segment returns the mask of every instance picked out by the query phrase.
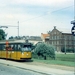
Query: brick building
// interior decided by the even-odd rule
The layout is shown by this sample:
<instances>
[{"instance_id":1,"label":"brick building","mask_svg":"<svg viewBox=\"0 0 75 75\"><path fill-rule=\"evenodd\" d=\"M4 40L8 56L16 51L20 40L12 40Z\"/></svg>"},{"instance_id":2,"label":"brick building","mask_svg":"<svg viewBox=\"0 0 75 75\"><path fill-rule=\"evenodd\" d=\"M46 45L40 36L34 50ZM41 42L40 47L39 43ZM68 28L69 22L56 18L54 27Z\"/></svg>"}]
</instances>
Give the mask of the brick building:
<instances>
[{"instance_id":1,"label":"brick building","mask_svg":"<svg viewBox=\"0 0 75 75\"><path fill-rule=\"evenodd\" d=\"M61 52L62 49L65 49L66 52L66 49L73 49L74 51L75 47L75 37L70 33L64 33L62 32L55 28L57 27L55 25L53 30L49 32L49 40L47 42L45 39L45 42L50 43L48 44L54 45L57 52Z\"/></svg>"}]
</instances>

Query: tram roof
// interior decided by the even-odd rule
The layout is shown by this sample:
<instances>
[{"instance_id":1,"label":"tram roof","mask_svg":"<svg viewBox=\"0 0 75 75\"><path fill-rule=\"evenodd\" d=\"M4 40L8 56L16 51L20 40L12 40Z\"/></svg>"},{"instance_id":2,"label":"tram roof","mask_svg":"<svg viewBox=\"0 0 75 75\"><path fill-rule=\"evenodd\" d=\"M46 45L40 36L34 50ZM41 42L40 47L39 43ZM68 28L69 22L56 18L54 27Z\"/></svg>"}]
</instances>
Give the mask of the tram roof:
<instances>
[{"instance_id":1,"label":"tram roof","mask_svg":"<svg viewBox=\"0 0 75 75\"><path fill-rule=\"evenodd\" d=\"M26 43L26 40L2 40L1 39L0 44L3 44L7 42L10 43Z\"/></svg>"}]
</instances>

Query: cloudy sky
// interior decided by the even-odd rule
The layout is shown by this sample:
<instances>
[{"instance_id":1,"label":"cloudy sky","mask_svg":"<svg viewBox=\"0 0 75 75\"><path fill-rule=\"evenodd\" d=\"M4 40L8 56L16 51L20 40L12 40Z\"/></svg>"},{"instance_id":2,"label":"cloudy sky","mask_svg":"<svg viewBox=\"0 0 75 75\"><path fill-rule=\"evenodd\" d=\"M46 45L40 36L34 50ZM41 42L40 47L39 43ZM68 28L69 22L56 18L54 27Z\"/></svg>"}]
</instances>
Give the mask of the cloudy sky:
<instances>
[{"instance_id":1,"label":"cloudy sky","mask_svg":"<svg viewBox=\"0 0 75 75\"><path fill-rule=\"evenodd\" d=\"M74 19L74 0L0 0L0 25L3 26L3 25L8 26L18 26L18 20L19 22L19 35L22 36L28 36L26 35L33 36L40 36L42 32L43 33L47 33L47 32L52 30L54 26L55 26L60 29L64 31L64 30L69 31L71 31L71 29L73 25L69 23ZM7 29L3 28L4 29L7 34L8 32L8 37L11 36L16 36L18 35L18 31L17 27L8 27Z\"/></svg>"}]
</instances>

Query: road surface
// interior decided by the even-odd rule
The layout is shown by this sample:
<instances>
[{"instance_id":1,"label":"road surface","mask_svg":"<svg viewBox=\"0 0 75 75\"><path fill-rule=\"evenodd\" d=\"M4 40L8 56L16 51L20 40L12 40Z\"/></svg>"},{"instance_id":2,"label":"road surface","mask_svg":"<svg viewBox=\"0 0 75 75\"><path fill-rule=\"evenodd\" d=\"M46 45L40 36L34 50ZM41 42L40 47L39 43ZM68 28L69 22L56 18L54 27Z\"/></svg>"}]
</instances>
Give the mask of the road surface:
<instances>
[{"instance_id":1,"label":"road surface","mask_svg":"<svg viewBox=\"0 0 75 75\"><path fill-rule=\"evenodd\" d=\"M31 71L30 71L23 69L17 68L12 66L1 64L0 65L0 75L44 75L39 73L38 73Z\"/></svg>"},{"instance_id":2,"label":"road surface","mask_svg":"<svg viewBox=\"0 0 75 75\"><path fill-rule=\"evenodd\" d=\"M14 61L9 61L9 60L2 60L2 59L0 59L0 64L9 65L9 66L7 66L8 68L12 68L16 70L14 72L16 72L18 68L19 69L20 68L20 70L18 71L18 73L21 72L20 74L18 74L18 75L75 75L74 73L74 71L63 70L59 68L57 69L57 68L47 67L47 66L43 66L42 64L41 65L38 65L38 64L34 65L33 64L25 64L26 63L14 62ZM28 74L21 74L21 73L23 73L23 72L27 73L27 71L28 71ZM12 74L9 74L9 75L15 75L13 73ZM6 72L9 71L8 69ZM11 69L10 71L12 71ZM26 72L25 72L26 69ZM22 72L22 71L24 71ZM0 74L0 75L2 75ZM24 70L23 70L24 69ZM29 70L29 71L28 70ZM1 73L1 72L0 72ZM5 74L6 75L6 74ZM8 75L8 74L7 74ZM17 74L16 75L17 75Z\"/></svg>"}]
</instances>

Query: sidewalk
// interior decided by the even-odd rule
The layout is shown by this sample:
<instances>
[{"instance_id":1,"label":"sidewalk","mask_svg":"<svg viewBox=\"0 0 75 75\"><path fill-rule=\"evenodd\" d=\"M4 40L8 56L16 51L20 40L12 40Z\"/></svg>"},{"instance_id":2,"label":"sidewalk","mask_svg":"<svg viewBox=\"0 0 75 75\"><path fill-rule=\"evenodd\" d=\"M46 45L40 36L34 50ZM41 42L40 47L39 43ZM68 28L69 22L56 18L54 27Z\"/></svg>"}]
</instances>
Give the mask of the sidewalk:
<instances>
[{"instance_id":1,"label":"sidewalk","mask_svg":"<svg viewBox=\"0 0 75 75\"><path fill-rule=\"evenodd\" d=\"M42 73L45 75L74 75L74 72L73 71L69 71L63 70L53 68L49 67L51 68L43 66L32 65L30 65L23 63L21 63L13 61L0 59L0 64L5 64L10 66L14 66L20 68L34 71Z\"/></svg>"}]
</instances>

